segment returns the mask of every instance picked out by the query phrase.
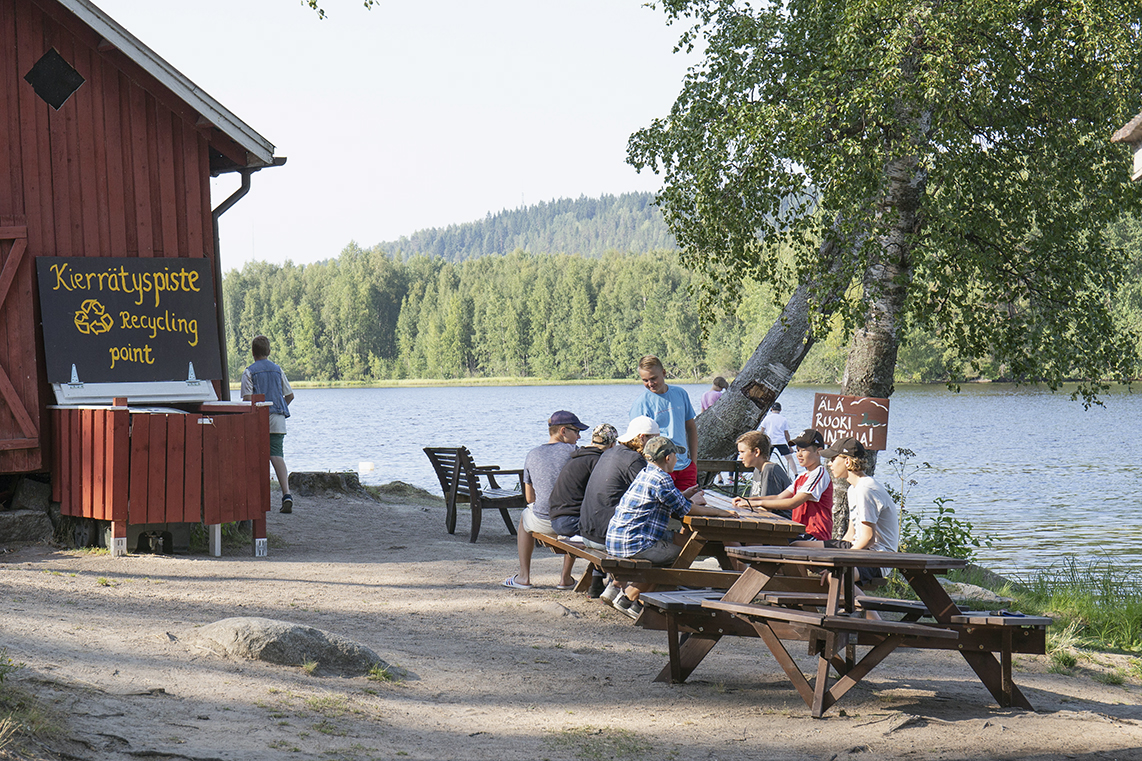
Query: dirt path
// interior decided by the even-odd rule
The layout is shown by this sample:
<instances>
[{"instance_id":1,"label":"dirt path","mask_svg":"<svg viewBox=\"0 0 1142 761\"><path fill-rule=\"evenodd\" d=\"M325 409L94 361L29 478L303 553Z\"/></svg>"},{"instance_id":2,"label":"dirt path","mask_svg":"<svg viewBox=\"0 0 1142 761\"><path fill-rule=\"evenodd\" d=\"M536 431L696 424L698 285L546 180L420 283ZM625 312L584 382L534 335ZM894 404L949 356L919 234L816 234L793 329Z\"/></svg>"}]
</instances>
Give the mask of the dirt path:
<instances>
[{"instance_id":1,"label":"dirt path","mask_svg":"<svg viewBox=\"0 0 1142 761\"><path fill-rule=\"evenodd\" d=\"M902 651L884 663L823 720L814 720L757 639L722 642L684 686L651 683L665 661L665 635L633 628L628 619L582 596L554 591L559 560L537 551L534 580L550 586L523 593L497 586L515 567L515 543L494 515L488 515L478 544L466 542L466 521L454 537L443 530L442 508L435 504L387 503L336 495L298 500L293 515L270 514L271 557L260 561L236 551L225 557L112 557L24 545L0 556L0 646L25 667L8 678L33 691L57 711L65 735L41 756L109 760L145 757L204 759L553 759L1142 758L1142 692L1135 678L1118 687L1095 682L1083 663L1074 676L1047 673L1046 659L1018 656L1016 679L1039 713L999 710L958 654ZM191 646L194 628L230 616L263 616L317 627L357 640L414 675L400 684L309 676L298 669L221 659Z\"/></svg>"}]
</instances>

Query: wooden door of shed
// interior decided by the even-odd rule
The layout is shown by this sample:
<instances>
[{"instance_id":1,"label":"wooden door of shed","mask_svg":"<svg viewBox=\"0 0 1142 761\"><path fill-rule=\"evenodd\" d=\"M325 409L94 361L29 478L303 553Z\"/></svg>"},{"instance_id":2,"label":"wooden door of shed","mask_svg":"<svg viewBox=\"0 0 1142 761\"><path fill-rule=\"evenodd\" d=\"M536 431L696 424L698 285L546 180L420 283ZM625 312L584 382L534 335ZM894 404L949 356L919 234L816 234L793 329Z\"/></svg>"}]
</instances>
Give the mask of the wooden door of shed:
<instances>
[{"instance_id":1,"label":"wooden door of shed","mask_svg":"<svg viewBox=\"0 0 1142 761\"><path fill-rule=\"evenodd\" d=\"M40 391L36 367L36 343L33 296L33 258L27 254L27 229L20 219L0 216L0 473L37 471L43 468L40 422Z\"/></svg>"}]
</instances>

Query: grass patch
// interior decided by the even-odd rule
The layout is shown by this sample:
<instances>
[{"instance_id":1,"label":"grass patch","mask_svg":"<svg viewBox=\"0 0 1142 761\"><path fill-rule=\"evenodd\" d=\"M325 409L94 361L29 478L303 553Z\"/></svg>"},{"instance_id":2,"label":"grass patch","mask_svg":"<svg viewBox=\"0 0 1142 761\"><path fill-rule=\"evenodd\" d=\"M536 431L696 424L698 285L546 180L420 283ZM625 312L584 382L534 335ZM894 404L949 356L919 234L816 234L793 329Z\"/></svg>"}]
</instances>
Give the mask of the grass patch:
<instances>
[{"instance_id":1,"label":"grass patch","mask_svg":"<svg viewBox=\"0 0 1142 761\"><path fill-rule=\"evenodd\" d=\"M10 676L23 666L13 662L4 648L0 648L0 718L0 755L7 758L9 753L22 749L24 738L34 738L41 742L52 740L62 736L62 723L59 715L43 704L31 693L12 683Z\"/></svg>"},{"instance_id":2,"label":"grass patch","mask_svg":"<svg viewBox=\"0 0 1142 761\"><path fill-rule=\"evenodd\" d=\"M305 702L309 709L323 716L330 718L337 718L347 713L349 709L347 700L343 695L326 695L310 697Z\"/></svg>"},{"instance_id":3,"label":"grass patch","mask_svg":"<svg viewBox=\"0 0 1142 761\"><path fill-rule=\"evenodd\" d=\"M1119 567L1107 561L1090 561L1084 567L1073 557L1068 557L1052 567L1034 574L1023 585L1007 587L996 592L1014 599L1013 607L1023 613L1050 616L1055 619L1052 629L1071 646L1123 652L1142 652L1142 569Z\"/></svg>"},{"instance_id":4,"label":"grass patch","mask_svg":"<svg viewBox=\"0 0 1142 761\"><path fill-rule=\"evenodd\" d=\"M370 681L378 682L395 683L399 681L398 676L391 667L379 664L376 664L370 668L365 677Z\"/></svg>"},{"instance_id":5,"label":"grass patch","mask_svg":"<svg viewBox=\"0 0 1142 761\"><path fill-rule=\"evenodd\" d=\"M98 577L96 581L98 585L106 587L110 587L115 585L110 580L105 577Z\"/></svg>"},{"instance_id":6,"label":"grass patch","mask_svg":"<svg viewBox=\"0 0 1142 761\"><path fill-rule=\"evenodd\" d=\"M1091 675L1094 680L1107 685L1122 685L1125 680L1124 676L1118 670L1107 672L1096 672Z\"/></svg>"},{"instance_id":7,"label":"grass patch","mask_svg":"<svg viewBox=\"0 0 1142 761\"><path fill-rule=\"evenodd\" d=\"M556 748L569 750L578 758L593 761L612 761L663 758L661 748L657 748L648 740L626 729L584 726L565 730L545 738L546 743Z\"/></svg>"},{"instance_id":8,"label":"grass patch","mask_svg":"<svg viewBox=\"0 0 1142 761\"><path fill-rule=\"evenodd\" d=\"M303 672L312 677L316 672L319 666L318 662L314 660L306 660L301 667Z\"/></svg>"}]
</instances>

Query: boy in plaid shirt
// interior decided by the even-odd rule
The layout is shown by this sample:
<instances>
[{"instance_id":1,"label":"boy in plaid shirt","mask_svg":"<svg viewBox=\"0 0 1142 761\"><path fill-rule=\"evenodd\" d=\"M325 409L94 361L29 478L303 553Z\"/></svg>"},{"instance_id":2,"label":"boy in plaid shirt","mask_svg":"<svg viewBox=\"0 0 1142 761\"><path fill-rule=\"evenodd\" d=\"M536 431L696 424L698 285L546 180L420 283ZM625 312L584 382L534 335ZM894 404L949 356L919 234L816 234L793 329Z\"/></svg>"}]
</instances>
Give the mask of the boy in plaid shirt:
<instances>
[{"instance_id":1,"label":"boy in plaid shirt","mask_svg":"<svg viewBox=\"0 0 1142 761\"><path fill-rule=\"evenodd\" d=\"M688 514L726 516L733 514L707 505L697 486L680 493L670 475L676 465L679 446L667 437L659 436L646 441L642 453L650 464L634 480L621 499L608 528L606 546L608 553L617 557L648 560L657 565L667 565L677 558L681 551L667 525L671 516L680 518ZM637 600L639 589L633 585L615 599L615 606L636 620L643 608Z\"/></svg>"}]
</instances>

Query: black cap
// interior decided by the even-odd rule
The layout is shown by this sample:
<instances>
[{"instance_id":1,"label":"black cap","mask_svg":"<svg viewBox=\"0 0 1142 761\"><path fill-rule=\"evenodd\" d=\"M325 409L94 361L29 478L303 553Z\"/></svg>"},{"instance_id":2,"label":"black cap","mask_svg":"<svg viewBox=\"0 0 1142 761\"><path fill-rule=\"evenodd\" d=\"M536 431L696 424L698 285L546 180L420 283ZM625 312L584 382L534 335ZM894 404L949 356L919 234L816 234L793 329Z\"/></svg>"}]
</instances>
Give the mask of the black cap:
<instances>
[{"instance_id":1,"label":"black cap","mask_svg":"<svg viewBox=\"0 0 1142 761\"><path fill-rule=\"evenodd\" d=\"M853 437L848 437L835 442L827 449L820 454L829 460L841 454L842 455L859 458L864 458L866 454L866 449L862 443L857 439Z\"/></svg>"},{"instance_id":2,"label":"black cap","mask_svg":"<svg viewBox=\"0 0 1142 761\"><path fill-rule=\"evenodd\" d=\"M800 447L814 446L820 448L825 446L822 434L818 431L814 429L805 429L801 434L790 441L792 445Z\"/></svg>"},{"instance_id":3,"label":"black cap","mask_svg":"<svg viewBox=\"0 0 1142 761\"><path fill-rule=\"evenodd\" d=\"M548 426L568 426L573 427L580 431L586 430L590 427L582 423L576 415L568 411L560 410L552 414L548 421Z\"/></svg>"}]
</instances>

